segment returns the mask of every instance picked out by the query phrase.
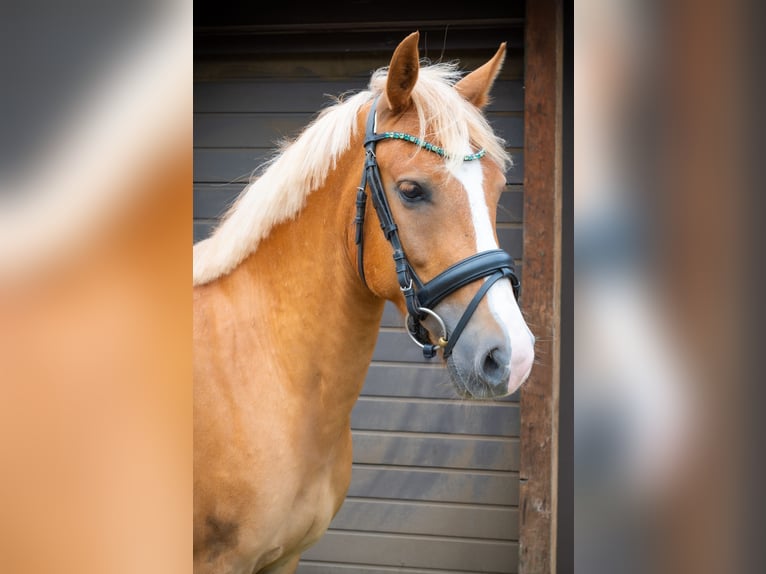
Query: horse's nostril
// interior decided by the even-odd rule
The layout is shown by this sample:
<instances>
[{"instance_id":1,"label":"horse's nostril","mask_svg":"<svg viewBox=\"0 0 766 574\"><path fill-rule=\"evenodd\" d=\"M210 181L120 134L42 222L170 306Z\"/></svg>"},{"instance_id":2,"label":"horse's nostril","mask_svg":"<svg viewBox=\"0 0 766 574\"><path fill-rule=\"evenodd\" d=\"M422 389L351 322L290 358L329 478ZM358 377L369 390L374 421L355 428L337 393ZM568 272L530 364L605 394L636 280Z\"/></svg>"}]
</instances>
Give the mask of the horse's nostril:
<instances>
[{"instance_id":1,"label":"horse's nostril","mask_svg":"<svg viewBox=\"0 0 766 574\"><path fill-rule=\"evenodd\" d=\"M505 363L502 358L504 354L499 348L492 348L485 356L482 365L482 373L486 381L491 383L496 384L502 381L503 376L505 369Z\"/></svg>"}]
</instances>

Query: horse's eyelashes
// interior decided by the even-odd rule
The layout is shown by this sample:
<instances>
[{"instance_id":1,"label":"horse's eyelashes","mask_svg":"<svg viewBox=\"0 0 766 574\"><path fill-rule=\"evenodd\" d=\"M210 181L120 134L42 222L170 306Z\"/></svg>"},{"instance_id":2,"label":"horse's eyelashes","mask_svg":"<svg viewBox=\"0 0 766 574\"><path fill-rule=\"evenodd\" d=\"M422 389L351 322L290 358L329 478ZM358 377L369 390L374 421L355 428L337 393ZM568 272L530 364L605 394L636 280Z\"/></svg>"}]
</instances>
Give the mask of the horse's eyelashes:
<instances>
[{"instance_id":1,"label":"horse's eyelashes","mask_svg":"<svg viewBox=\"0 0 766 574\"><path fill-rule=\"evenodd\" d=\"M397 191L401 198L408 202L412 203L422 201L428 199L429 194L426 191L421 185L416 182L410 181L402 181L397 184Z\"/></svg>"}]
</instances>

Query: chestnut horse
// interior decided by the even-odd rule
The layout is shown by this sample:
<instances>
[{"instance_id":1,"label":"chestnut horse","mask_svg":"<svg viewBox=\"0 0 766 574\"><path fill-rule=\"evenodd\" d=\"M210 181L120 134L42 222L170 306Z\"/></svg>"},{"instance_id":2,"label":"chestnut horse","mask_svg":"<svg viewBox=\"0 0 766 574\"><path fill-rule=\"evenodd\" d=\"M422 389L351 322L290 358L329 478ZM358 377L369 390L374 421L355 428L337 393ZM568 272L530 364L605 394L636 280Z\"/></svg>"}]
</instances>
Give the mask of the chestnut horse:
<instances>
[{"instance_id":1,"label":"chestnut horse","mask_svg":"<svg viewBox=\"0 0 766 574\"><path fill-rule=\"evenodd\" d=\"M373 73L368 89L326 108L250 185L210 237L194 248L194 558L195 573L291 573L296 569L301 552L319 539L342 504L350 482L352 461L350 418L372 356L385 301L393 301L409 319L410 333L429 356L440 350L457 390L466 397L487 398L512 394L524 381L532 368L534 340L515 301L513 261L499 249L493 221L509 161L502 140L495 136L481 112L504 59L504 43L490 61L461 79L455 64L420 65L416 32L399 44L388 67ZM430 310L419 296L430 290Z\"/></svg>"}]
</instances>

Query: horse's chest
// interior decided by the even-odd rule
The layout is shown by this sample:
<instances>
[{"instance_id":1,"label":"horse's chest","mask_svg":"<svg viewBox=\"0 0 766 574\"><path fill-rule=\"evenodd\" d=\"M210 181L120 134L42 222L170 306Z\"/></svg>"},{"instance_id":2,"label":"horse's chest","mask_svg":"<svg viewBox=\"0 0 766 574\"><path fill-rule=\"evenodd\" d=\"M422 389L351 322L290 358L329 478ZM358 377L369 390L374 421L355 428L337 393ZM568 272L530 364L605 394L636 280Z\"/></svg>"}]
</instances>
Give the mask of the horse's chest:
<instances>
[{"instance_id":1,"label":"horse's chest","mask_svg":"<svg viewBox=\"0 0 766 574\"><path fill-rule=\"evenodd\" d=\"M342 497L336 492L332 484L326 481L319 481L317 485L312 485L306 495L298 498L291 513L294 521L296 534L304 538L298 542L298 546L307 547L319 540L327 529L335 513L338 502Z\"/></svg>"},{"instance_id":2,"label":"horse's chest","mask_svg":"<svg viewBox=\"0 0 766 574\"><path fill-rule=\"evenodd\" d=\"M306 474L303 478L300 490L295 499L291 513L296 522L300 522L303 528L309 543L316 541L326 529L343 500L347 491L351 472L351 462L332 460L325 467L318 471Z\"/></svg>"},{"instance_id":3,"label":"horse's chest","mask_svg":"<svg viewBox=\"0 0 766 574\"><path fill-rule=\"evenodd\" d=\"M301 552L321 538L344 499L349 485L351 473L351 447L350 435L347 440L343 439L322 456L306 453L301 457L305 460L315 458L312 464L303 465L299 463L300 471L289 472L286 468L280 475L273 475L273 479L270 483L272 487L279 487L279 494L275 493L274 500L281 500L281 510L275 514L278 524L273 524L280 533L278 544L287 551Z\"/></svg>"}]
</instances>

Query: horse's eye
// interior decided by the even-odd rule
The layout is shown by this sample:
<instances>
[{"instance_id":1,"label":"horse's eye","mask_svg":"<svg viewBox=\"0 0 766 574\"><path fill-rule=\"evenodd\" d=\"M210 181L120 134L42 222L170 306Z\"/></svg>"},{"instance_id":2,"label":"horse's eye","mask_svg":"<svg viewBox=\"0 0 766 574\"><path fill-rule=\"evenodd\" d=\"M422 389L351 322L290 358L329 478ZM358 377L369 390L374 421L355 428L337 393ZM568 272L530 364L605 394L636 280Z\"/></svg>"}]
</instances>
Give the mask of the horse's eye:
<instances>
[{"instance_id":1,"label":"horse's eye","mask_svg":"<svg viewBox=\"0 0 766 574\"><path fill-rule=\"evenodd\" d=\"M426 198L426 193L420 185L411 181L402 181L397 184L397 190L400 196L405 200L409 202L415 202L420 201Z\"/></svg>"}]
</instances>

